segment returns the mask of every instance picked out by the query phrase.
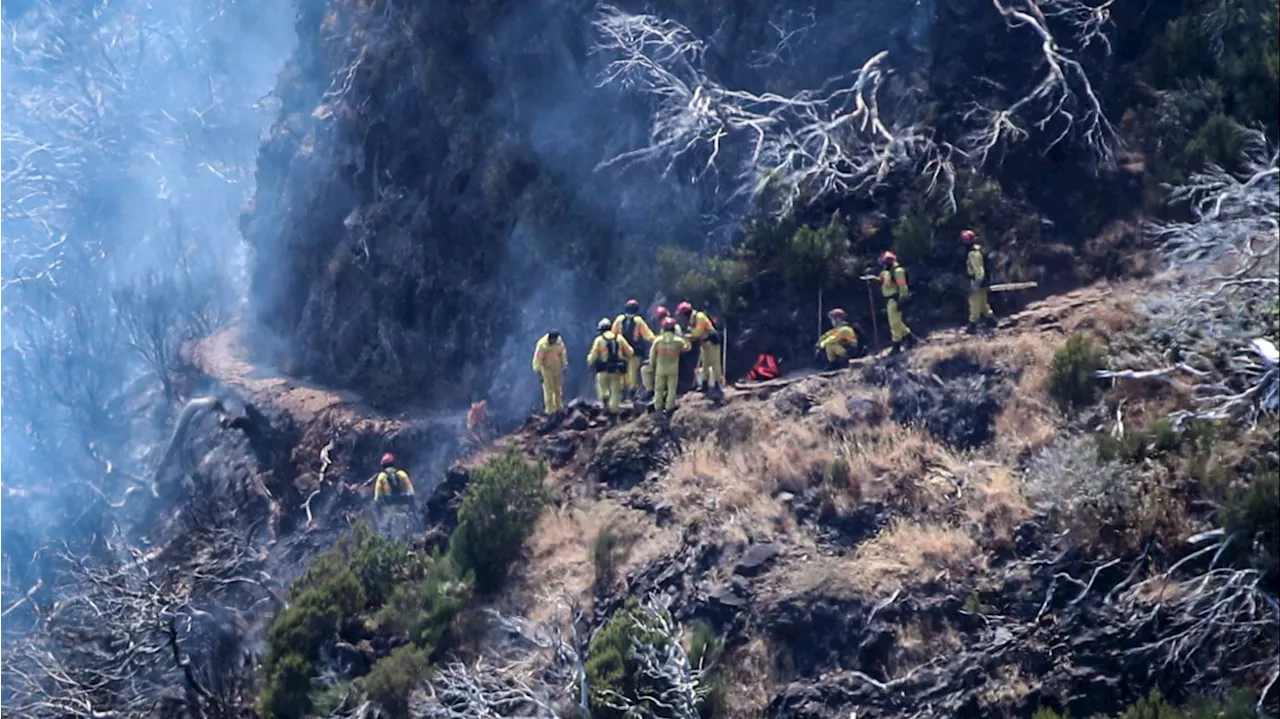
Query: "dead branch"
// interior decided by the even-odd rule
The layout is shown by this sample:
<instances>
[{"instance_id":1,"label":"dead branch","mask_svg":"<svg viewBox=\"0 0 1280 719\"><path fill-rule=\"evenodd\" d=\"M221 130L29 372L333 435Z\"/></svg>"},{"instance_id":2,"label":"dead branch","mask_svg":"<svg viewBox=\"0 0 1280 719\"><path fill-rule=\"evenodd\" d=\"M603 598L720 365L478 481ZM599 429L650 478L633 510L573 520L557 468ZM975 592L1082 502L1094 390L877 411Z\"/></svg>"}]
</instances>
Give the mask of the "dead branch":
<instances>
[{"instance_id":1,"label":"dead branch","mask_svg":"<svg viewBox=\"0 0 1280 719\"><path fill-rule=\"evenodd\" d=\"M1109 22L1110 1L1092 7L1079 0L991 0L994 7L1004 17L1008 28L1027 28L1040 37L1045 73L1038 83L1015 101L999 110L976 103L964 114L964 120L977 124L964 140L969 153L979 165L985 164L992 151L1000 147L1026 139L1030 134L1022 123L1028 123L1041 132L1050 134L1050 140L1043 149L1045 153L1074 133L1082 145L1099 164L1107 165L1113 161L1118 136L1107 118L1083 65L1072 57L1050 29L1048 17L1061 19L1071 28L1077 52L1099 41L1110 54L1110 44L1103 31Z\"/></svg>"},{"instance_id":2,"label":"dead branch","mask_svg":"<svg viewBox=\"0 0 1280 719\"><path fill-rule=\"evenodd\" d=\"M650 15L637 15L604 5L593 25L600 37L593 51L610 57L599 83L645 94L655 101L648 144L605 160L599 168L656 160L664 161L664 177L680 163L697 157L696 179L719 178L722 166L733 184L732 196L760 197L766 191L777 195L777 213L786 213L802 196L807 201L868 191L884 183L891 173L901 170L919 172L925 165L934 182L954 177L950 152L939 152L928 134L913 122L895 120L882 113L877 95L887 74L887 50L875 54L850 76L831 80L826 87L786 96L774 93L759 94L729 89L707 76L701 65L705 45L680 24Z\"/></svg>"},{"instance_id":3,"label":"dead branch","mask_svg":"<svg viewBox=\"0 0 1280 719\"><path fill-rule=\"evenodd\" d=\"M633 656L646 680L638 696L629 697L608 689L602 690L599 695L607 705L628 715L659 717L666 719L698 719L699 708L709 689L705 676L710 667L692 666L682 644L680 625L669 615L670 596L663 594L651 596L641 604L642 612L631 618L637 631L633 636Z\"/></svg>"}]
</instances>

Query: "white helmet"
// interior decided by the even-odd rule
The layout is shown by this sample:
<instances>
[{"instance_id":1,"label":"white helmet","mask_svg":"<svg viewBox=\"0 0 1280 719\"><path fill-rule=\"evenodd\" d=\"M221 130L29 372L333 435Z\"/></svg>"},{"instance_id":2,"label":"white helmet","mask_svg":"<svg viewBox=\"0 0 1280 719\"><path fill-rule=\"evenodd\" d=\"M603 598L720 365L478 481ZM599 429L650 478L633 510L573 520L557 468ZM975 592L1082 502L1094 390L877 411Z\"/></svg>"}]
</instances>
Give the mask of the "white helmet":
<instances>
[{"instance_id":1,"label":"white helmet","mask_svg":"<svg viewBox=\"0 0 1280 719\"><path fill-rule=\"evenodd\" d=\"M603 332L603 331L611 329L613 323L607 318L601 318L597 324L597 330Z\"/></svg>"}]
</instances>

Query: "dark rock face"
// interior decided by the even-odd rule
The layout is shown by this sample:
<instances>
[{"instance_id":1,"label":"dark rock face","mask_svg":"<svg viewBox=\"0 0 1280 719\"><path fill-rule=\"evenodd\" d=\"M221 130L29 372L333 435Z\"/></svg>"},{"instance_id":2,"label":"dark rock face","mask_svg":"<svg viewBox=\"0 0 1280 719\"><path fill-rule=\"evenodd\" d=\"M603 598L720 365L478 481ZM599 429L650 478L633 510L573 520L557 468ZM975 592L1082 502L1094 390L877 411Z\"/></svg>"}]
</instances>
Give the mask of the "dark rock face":
<instances>
[{"instance_id":1,"label":"dark rock face","mask_svg":"<svg viewBox=\"0 0 1280 719\"><path fill-rule=\"evenodd\" d=\"M596 85L604 59L590 53L596 2L461 3L438 0L413 5L304 0L298 16L299 47L279 81L280 116L261 149L255 198L242 217L242 230L256 254L251 297L263 331L260 352L290 372L358 391L371 402L402 403L418 398L457 404L487 394L495 412L524 407L536 400L536 381L526 368L537 335L553 324L564 331L572 353L584 352L594 319L615 313L626 296L651 285L654 249L666 241L701 249L706 233L701 223L715 183L687 184L688 167L661 177L662 163L621 172L594 170L600 162L644 144L648 130L646 104ZM895 0L830 4L816 9L823 20L796 37L783 63L745 62L776 48L774 27L802 27L808 20L785 4L665 1L644 9L679 20L708 42L707 69L729 86L776 90L815 87L888 47L901 80L919 90L931 58L932 2L904 14ZM577 362L568 379L569 391L586 389L588 376Z\"/></svg>"},{"instance_id":2,"label":"dark rock face","mask_svg":"<svg viewBox=\"0 0 1280 719\"><path fill-rule=\"evenodd\" d=\"M744 554L735 567L734 573L749 577L754 576L759 573L775 558L781 553L781 549L776 545L771 543L752 544Z\"/></svg>"},{"instance_id":3,"label":"dark rock face","mask_svg":"<svg viewBox=\"0 0 1280 719\"><path fill-rule=\"evenodd\" d=\"M662 447L664 440L670 440L669 433L648 414L638 419L611 430L602 437L591 460L590 468L601 480L615 487L630 488L644 479L646 474L657 468L655 462L661 462L665 454Z\"/></svg>"}]
</instances>

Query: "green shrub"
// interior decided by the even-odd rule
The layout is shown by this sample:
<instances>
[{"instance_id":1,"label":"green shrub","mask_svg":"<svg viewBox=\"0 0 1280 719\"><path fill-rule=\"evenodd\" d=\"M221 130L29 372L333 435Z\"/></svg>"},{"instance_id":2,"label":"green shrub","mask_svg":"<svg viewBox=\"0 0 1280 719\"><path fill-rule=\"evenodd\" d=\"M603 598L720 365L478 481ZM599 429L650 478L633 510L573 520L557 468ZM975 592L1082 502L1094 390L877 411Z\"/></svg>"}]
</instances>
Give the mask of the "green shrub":
<instances>
[{"instance_id":1,"label":"green shrub","mask_svg":"<svg viewBox=\"0 0 1280 719\"><path fill-rule=\"evenodd\" d=\"M1103 368L1103 354L1088 336L1077 333L1069 338L1064 347L1056 353L1053 359L1049 381L1049 393L1063 406L1081 407L1092 403L1097 395L1098 382L1093 373Z\"/></svg>"},{"instance_id":2,"label":"green shrub","mask_svg":"<svg viewBox=\"0 0 1280 719\"><path fill-rule=\"evenodd\" d=\"M1168 702L1157 686L1145 697L1140 699L1123 712L1118 719L1252 719L1256 716L1253 709L1254 699L1249 690L1237 690L1230 692L1224 700L1218 700L1203 698L1194 699L1184 707L1180 708Z\"/></svg>"},{"instance_id":3,"label":"green shrub","mask_svg":"<svg viewBox=\"0 0 1280 719\"><path fill-rule=\"evenodd\" d=\"M979 594L976 590L971 590L962 607L963 611L972 614L984 615L988 613L988 607L982 601Z\"/></svg>"},{"instance_id":4,"label":"green shrub","mask_svg":"<svg viewBox=\"0 0 1280 719\"><path fill-rule=\"evenodd\" d=\"M520 553L524 542L532 532L537 518L543 508L550 500L550 494L542 483L548 471L544 462L532 463L526 460L515 445L510 445L504 454L473 470L458 513L458 524L452 537L450 552L460 569L474 576L477 589L486 592L495 589L505 577L510 564Z\"/></svg>"},{"instance_id":5,"label":"green shrub","mask_svg":"<svg viewBox=\"0 0 1280 719\"><path fill-rule=\"evenodd\" d=\"M1188 143L1185 150L1186 159L1190 167L1198 169L1208 164L1213 164L1228 170L1236 170L1248 139L1243 129L1234 119L1222 114L1215 114L1208 119L1195 138Z\"/></svg>"},{"instance_id":6,"label":"green shrub","mask_svg":"<svg viewBox=\"0 0 1280 719\"><path fill-rule=\"evenodd\" d=\"M414 645L430 653L441 646L449 636L456 618L471 598L472 587L469 578L462 575L456 563L448 555L434 558L424 577L415 581L405 581L395 587L386 603L377 613L375 620L379 628L406 637Z\"/></svg>"},{"instance_id":7,"label":"green shrub","mask_svg":"<svg viewBox=\"0 0 1280 719\"><path fill-rule=\"evenodd\" d=\"M933 251L934 233L934 228L928 220L919 216L908 216L903 218L893 227L894 245L894 251L903 262L917 262L929 257Z\"/></svg>"},{"instance_id":8,"label":"green shrub","mask_svg":"<svg viewBox=\"0 0 1280 719\"><path fill-rule=\"evenodd\" d=\"M264 666L264 676L263 689L259 698L259 705L264 716L268 719L299 719L307 714L311 708L310 697L312 676L314 672L313 660L292 652L277 657L269 666Z\"/></svg>"},{"instance_id":9,"label":"green shrub","mask_svg":"<svg viewBox=\"0 0 1280 719\"><path fill-rule=\"evenodd\" d=\"M1226 533L1237 535L1236 546L1247 549L1250 554L1248 561L1266 575L1273 585L1280 570L1280 514L1275 510L1280 504L1280 471L1275 463L1268 461L1262 463L1250 474L1248 487L1242 491L1233 489L1229 491L1221 511L1221 523Z\"/></svg>"},{"instance_id":10,"label":"green shrub","mask_svg":"<svg viewBox=\"0 0 1280 719\"><path fill-rule=\"evenodd\" d=\"M793 289L804 291L815 291L835 277L840 258L844 255L847 244L847 230L837 216L833 215L825 226L817 230L803 225L790 237L785 251L780 259L780 266L785 282Z\"/></svg>"},{"instance_id":11,"label":"green shrub","mask_svg":"<svg viewBox=\"0 0 1280 719\"><path fill-rule=\"evenodd\" d=\"M1070 714L1061 714L1051 709L1041 707L1033 714L1032 719L1071 719Z\"/></svg>"},{"instance_id":12,"label":"green shrub","mask_svg":"<svg viewBox=\"0 0 1280 719\"><path fill-rule=\"evenodd\" d=\"M616 611L604 625L590 638L588 658L584 666L590 690L589 704L592 719L624 719L624 714L606 705L603 697L608 690L633 700L642 692L648 693L655 690L636 665L634 654L634 642L642 641L659 646L669 640L659 632L647 630L645 611L634 597L629 597L623 607Z\"/></svg>"},{"instance_id":13,"label":"green shrub","mask_svg":"<svg viewBox=\"0 0 1280 719\"><path fill-rule=\"evenodd\" d=\"M369 699L378 705L394 719L400 719L409 717L409 700L411 692L415 689L431 668L427 651L412 645L403 645L376 662L367 676L360 681Z\"/></svg>"},{"instance_id":14,"label":"green shrub","mask_svg":"<svg viewBox=\"0 0 1280 719\"><path fill-rule=\"evenodd\" d=\"M321 690L313 692L311 698L312 712L319 716L329 716L345 708L353 708L355 691L350 682L344 681L339 681Z\"/></svg>"},{"instance_id":15,"label":"green shrub","mask_svg":"<svg viewBox=\"0 0 1280 719\"><path fill-rule=\"evenodd\" d=\"M680 286L686 275L691 271L699 271L702 264L701 258L694 252L678 246L669 244L658 247L656 256L657 278L661 291L669 297L685 297Z\"/></svg>"},{"instance_id":16,"label":"green shrub","mask_svg":"<svg viewBox=\"0 0 1280 719\"><path fill-rule=\"evenodd\" d=\"M693 627L687 656L691 667L704 670L702 681L707 688L707 692L699 709L701 719L712 719L725 714L725 707L728 694L728 686L720 672L717 663L723 648L723 640L717 636L712 626L704 622L698 622Z\"/></svg>"},{"instance_id":17,"label":"green shrub","mask_svg":"<svg viewBox=\"0 0 1280 719\"><path fill-rule=\"evenodd\" d=\"M615 577L615 551L617 543L617 536L610 528L606 527L600 530L595 539L592 546L593 564L595 571L595 583L598 590L606 589L612 585Z\"/></svg>"}]
</instances>

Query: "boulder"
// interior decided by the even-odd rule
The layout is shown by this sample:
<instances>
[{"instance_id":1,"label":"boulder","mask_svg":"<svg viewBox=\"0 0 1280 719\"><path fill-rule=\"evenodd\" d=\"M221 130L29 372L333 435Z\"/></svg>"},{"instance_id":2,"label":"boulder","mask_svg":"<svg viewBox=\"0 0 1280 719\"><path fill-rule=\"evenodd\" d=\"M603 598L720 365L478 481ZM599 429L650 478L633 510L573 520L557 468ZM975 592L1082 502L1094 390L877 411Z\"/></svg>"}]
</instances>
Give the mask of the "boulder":
<instances>
[{"instance_id":1,"label":"boulder","mask_svg":"<svg viewBox=\"0 0 1280 719\"><path fill-rule=\"evenodd\" d=\"M750 545L735 567L734 573L745 576L754 576L759 573L775 558L781 553L781 549L775 544L771 543L760 543Z\"/></svg>"}]
</instances>

